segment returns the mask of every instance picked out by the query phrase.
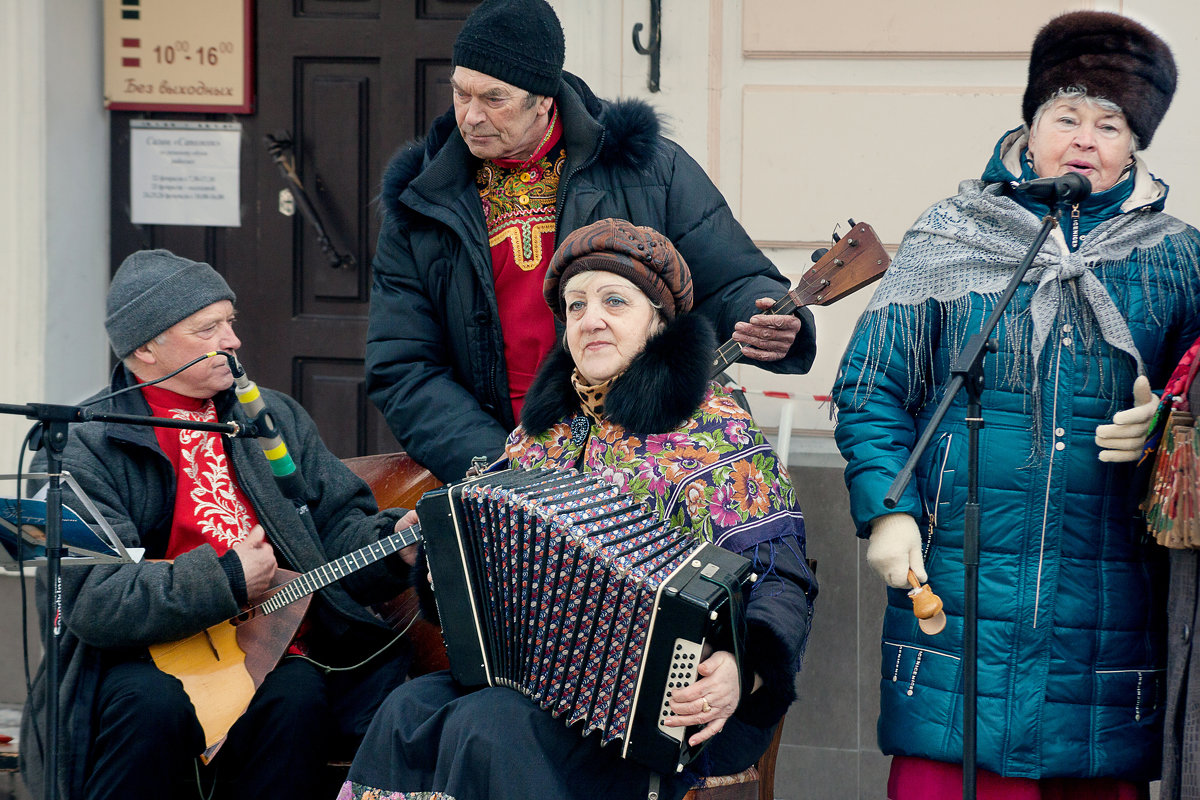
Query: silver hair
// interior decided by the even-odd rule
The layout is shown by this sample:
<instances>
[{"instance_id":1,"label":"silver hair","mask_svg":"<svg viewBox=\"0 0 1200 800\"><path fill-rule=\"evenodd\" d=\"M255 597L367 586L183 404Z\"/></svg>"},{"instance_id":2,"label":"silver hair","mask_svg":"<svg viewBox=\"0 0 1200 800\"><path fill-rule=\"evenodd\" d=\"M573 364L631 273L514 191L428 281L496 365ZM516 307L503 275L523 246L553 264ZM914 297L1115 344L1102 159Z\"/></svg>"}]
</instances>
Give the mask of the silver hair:
<instances>
[{"instance_id":1,"label":"silver hair","mask_svg":"<svg viewBox=\"0 0 1200 800\"><path fill-rule=\"evenodd\" d=\"M1053 105L1062 100L1073 102L1086 102L1106 112L1124 116L1124 112L1118 104L1105 98L1090 95L1085 88L1076 86L1062 88L1040 105L1033 116L1033 123L1029 130L1031 134L1036 130L1044 113ZM1140 149L1140 143L1136 134L1131 129L1130 156Z\"/></svg>"}]
</instances>

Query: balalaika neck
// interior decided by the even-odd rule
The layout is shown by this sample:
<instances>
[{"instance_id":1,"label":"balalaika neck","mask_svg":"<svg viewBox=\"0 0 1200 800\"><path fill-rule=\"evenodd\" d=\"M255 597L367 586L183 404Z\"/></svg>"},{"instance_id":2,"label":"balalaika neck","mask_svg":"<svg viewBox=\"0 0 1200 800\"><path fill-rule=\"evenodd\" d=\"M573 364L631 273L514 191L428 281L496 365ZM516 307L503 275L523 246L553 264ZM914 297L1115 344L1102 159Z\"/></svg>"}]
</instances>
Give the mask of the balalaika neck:
<instances>
[{"instance_id":1,"label":"balalaika neck","mask_svg":"<svg viewBox=\"0 0 1200 800\"><path fill-rule=\"evenodd\" d=\"M739 344L731 338L717 349L710 373L710 379L715 379L731 365L740 358L742 352ZM774 315L795 313L800 304L796 296L796 288L786 294L768 310L762 313Z\"/></svg>"},{"instance_id":2,"label":"balalaika neck","mask_svg":"<svg viewBox=\"0 0 1200 800\"><path fill-rule=\"evenodd\" d=\"M382 558L421 541L420 525L414 525L301 575L282 585L269 599L250 609L250 615L269 614L326 586L376 562Z\"/></svg>"}]
</instances>

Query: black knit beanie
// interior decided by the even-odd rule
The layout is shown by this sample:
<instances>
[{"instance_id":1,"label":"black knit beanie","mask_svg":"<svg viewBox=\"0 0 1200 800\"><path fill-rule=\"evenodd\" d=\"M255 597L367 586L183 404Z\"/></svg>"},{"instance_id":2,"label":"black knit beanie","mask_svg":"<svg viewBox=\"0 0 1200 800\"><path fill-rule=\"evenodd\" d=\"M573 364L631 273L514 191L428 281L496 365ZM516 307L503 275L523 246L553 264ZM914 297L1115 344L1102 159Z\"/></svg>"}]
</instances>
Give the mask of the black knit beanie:
<instances>
[{"instance_id":1,"label":"black knit beanie","mask_svg":"<svg viewBox=\"0 0 1200 800\"><path fill-rule=\"evenodd\" d=\"M453 65L477 71L537 95L552 97L557 94L565 55L564 34L558 17L546 0L484 0L466 20L456 39L453 50Z\"/></svg>"},{"instance_id":2,"label":"black knit beanie","mask_svg":"<svg viewBox=\"0 0 1200 800\"><path fill-rule=\"evenodd\" d=\"M1027 87L1023 99L1023 114L1026 125L1031 126L1037 109L1061 89L1080 86L1092 97L1106 99L1120 106L1141 147L1148 146L1172 99L1176 86L1177 72L1171 51L1164 41L1142 25L1127 17L1110 12L1078 11L1057 16L1041 29L1032 46Z\"/></svg>"},{"instance_id":3,"label":"black knit beanie","mask_svg":"<svg viewBox=\"0 0 1200 800\"><path fill-rule=\"evenodd\" d=\"M112 349L119 359L124 359L136 349L196 312L220 300L236 301L235 295L222 276L206 263L192 261L163 249L137 251L126 258L113 277L107 297L105 325Z\"/></svg>"}]
</instances>

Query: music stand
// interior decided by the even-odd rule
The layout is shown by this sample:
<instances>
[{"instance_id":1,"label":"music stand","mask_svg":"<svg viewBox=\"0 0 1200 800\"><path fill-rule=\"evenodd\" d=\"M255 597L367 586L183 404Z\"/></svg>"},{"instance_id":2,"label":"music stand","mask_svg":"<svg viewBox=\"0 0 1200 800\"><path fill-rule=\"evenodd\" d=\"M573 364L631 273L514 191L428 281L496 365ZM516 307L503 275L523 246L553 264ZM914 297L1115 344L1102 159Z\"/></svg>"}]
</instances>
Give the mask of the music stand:
<instances>
[{"instance_id":1,"label":"music stand","mask_svg":"<svg viewBox=\"0 0 1200 800\"><path fill-rule=\"evenodd\" d=\"M107 553L81 544L64 542L66 563L70 565L83 565L133 563L140 561L144 550L140 548L127 549L110 525L68 470L59 475L95 522L89 523L80 517L77 522L88 526L111 551ZM0 474L0 481L19 480L49 479L50 474L45 472L15 474ZM15 501L0 496L0 503L17 503L37 509L45 509L45 502L36 498L21 498ZM20 519L17 526L31 525L44 529L46 520L42 517ZM46 563L47 558L44 554L21 558L22 565L37 565ZM27 547L43 547L23 536ZM5 529L0 529L0 536L19 535ZM6 558L8 551L0 547L0 558ZM68 505L63 507L76 514ZM24 509L21 517L26 517ZM15 559L10 563L17 564Z\"/></svg>"},{"instance_id":2,"label":"music stand","mask_svg":"<svg viewBox=\"0 0 1200 800\"><path fill-rule=\"evenodd\" d=\"M19 415L36 420L41 433L40 439L32 449L45 449L47 478L45 524L45 559L47 580L45 653L44 658L47 690L46 705L48 746L45 755L45 800L56 800L58 792L58 708L59 658L58 649L63 620L61 600L62 526L62 482L66 474L62 469L62 458L68 439L70 423L94 421L216 432L231 436L253 436L252 430L237 423L205 422L131 414L100 412L85 406L72 406L41 403L22 405L0 403L0 413ZM77 484L71 488L82 495ZM94 511L88 500L85 506Z\"/></svg>"}]
</instances>

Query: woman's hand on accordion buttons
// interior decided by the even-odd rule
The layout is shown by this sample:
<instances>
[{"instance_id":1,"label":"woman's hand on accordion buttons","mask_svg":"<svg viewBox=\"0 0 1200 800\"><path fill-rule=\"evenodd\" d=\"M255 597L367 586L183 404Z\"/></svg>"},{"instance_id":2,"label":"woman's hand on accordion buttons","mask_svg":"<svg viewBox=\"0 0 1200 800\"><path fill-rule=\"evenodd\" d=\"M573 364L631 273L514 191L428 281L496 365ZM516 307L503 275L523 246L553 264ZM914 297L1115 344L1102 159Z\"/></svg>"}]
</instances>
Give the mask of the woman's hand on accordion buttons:
<instances>
[{"instance_id":1,"label":"woman's hand on accordion buttons","mask_svg":"<svg viewBox=\"0 0 1200 800\"><path fill-rule=\"evenodd\" d=\"M415 510L410 510L395 523L394 532L398 533L418 523L418 518ZM405 547L399 551L401 559L410 567L415 566L417 561L419 543Z\"/></svg>"},{"instance_id":2,"label":"woman's hand on accordion buttons","mask_svg":"<svg viewBox=\"0 0 1200 800\"><path fill-rule=\"evenodd\" d=\"M737 663L733 655L726 651L717 651L698 665L699 678L695 683L673 692L670 706L675 715L667 720L666 726L684 726L703 725L703 729L689 737L689 745L695 746L713 737L723 729L725 722L734 712L739 704L741 687Z\"/></svg>"}]
</instances>

